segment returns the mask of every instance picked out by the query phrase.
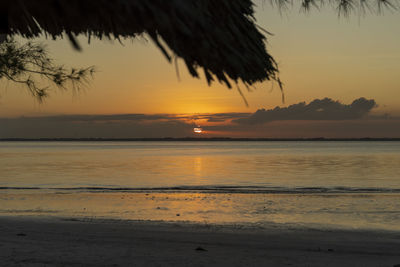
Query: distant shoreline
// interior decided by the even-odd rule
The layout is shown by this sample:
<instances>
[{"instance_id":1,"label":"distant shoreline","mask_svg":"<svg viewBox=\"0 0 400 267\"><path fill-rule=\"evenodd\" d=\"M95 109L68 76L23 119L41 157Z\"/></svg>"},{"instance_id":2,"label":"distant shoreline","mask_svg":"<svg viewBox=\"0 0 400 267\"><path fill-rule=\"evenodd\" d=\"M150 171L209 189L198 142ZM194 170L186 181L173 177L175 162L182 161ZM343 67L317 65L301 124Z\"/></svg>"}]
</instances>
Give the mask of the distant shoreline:
<instances>
[{"instance_id":1,"label":"distant shoreline","mask_svg":"<svg viewBox=\"0 0 400 267\"><path fill-rule=\"evenodd\" d=\"M191 137L177 138L173 138L168 137L164 138L0 138L0 142L39 142L108 142L112 141L119 142L125 142L152 141L150 142L165 141L169 142L172 141L189 141L193 142L216 141L235 141L233 142L242 141L306 141L400 141L400 138L367 138L369 137L361 138L325 138L321 137L315 138L236 138L224 137L202 138Z\"/></svg>"}]
</instances>

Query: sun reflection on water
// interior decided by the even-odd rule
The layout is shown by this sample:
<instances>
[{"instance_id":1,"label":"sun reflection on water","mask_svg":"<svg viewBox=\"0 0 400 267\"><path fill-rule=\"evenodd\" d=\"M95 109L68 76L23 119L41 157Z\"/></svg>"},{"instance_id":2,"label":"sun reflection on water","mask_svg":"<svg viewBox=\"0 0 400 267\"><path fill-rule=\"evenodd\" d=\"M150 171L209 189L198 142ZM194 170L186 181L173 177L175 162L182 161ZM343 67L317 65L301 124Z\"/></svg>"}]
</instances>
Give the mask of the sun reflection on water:
<instances>
[{"instance_id":1,"label":"sun reflection on water","mask_svg":"<svg viewBox=\"0 0 400 267\"><path fill-rule=\"evenodd\" d=\"M195 176L200 177L202 176L202 171L203 167L202 160L203 162L202 157L198 156L200 157L195 157L193 160L193 171Z\"/></svg>"}]
</instances>

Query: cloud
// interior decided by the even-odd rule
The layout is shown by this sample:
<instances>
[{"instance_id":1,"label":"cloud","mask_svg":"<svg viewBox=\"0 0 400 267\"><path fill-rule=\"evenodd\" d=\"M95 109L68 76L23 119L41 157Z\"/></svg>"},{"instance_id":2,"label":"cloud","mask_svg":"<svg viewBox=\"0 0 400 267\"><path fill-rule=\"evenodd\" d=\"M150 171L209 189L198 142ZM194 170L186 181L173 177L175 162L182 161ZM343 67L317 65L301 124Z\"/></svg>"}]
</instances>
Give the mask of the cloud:
<instances>
[{"instance_id":1,"label":"cloud","mask_svg":"<svg viewBox=\"0 0 400 267\"><path fill-rule=\"evenodd\" d=\"M193 124L178 118L173 115L164 114L158 115L134 114L117 114L113 115L63 115L55 116L33 117L7 118L0 118L0 138L97 138L138 138L149 137L153 138L172 137L184 137L193 135Z\"/></svg>"},{"instance_id":2,"label":"cloud","mask_svg":"<svg viewBox=\"0 0 400 267\"><path fill-rule=\"evenodd\" d=\"M147 138L202 136L207 137L256 137L279 138L318 137L344 138L351 137L400 137L400 117L394 117L387 114L381 115L368 114L376 105L375 101L362 98L357 99L348 105L326 98L315 100L307 104L303 102L284 108L277 107L269 110L259 110L253 113L182 114L126 114L96 115L67 115L32 117L0 118L0 138ZM204 131L204 135L197 135L193 133L193 129L199 122Z\"/></svg>"},{"instance_id":3,"label":"cloud","mask_svg":"<svg viewBox=\"0 0 400 267\"><path fill-rule=\"evenodd\" d=\"M54 121L61 122L59 121L70 122L111 122L115 121L124 122L137 122L144 121L167 120L173 120L178 119L172 115L166 114L122 114L100 115L83 115L77 114L79 115L57 115L53 116L33 117L20 117L19 120L34 121Z\"/></svg>"},{"instance_id":4,"label":"cloud","mask_svg":"<svg viewBox=\"0 0 400 267\"><path fill-rule=\"evenodd\" d=\"M246 118L250 116L252 114L250 113L237 113L234 112L230 113L225 113L205 114L201 114L194 116L190 117L193 119L202 120L207 120L207 122L222 122L229 121L233 119Z\"/></svg>"},{"instance_id":5,"label":"cloud","mask_svg":"<svg viewBox=\"0 0 400 267\"><path fill-rule=\"evenodd\" d=\"M172 137L181 137L194 136L193 129L196 125L196 120L206 120L207 122L220 123L234 119L249 117L252 113L218 113L216 114L198 114L194 115L180 114L131 114L89 115L85 114L71 115L60 115L29 117L7 118L0 118L0 138L105 138L138 138L149 137L153 138Z\"/></svg>"},{"instance_id":6,"label":"cloud","mask_svg":"<svg viewBox=\"0 0 400 267\"><path fill-rule=\"evenodd\" d=\"M260 109L246 118L239 118L232 121L239 124L246 124L250 125L267 123L273 121L296 120L352 120L359 119L367 115L373 108L377 106L375 100L372 99L368 100L362 97L353 101L352 103L348 105L340 103L339 101L335 101L329 98L319 99L314 100L308 104L304 102L294 104L284 108L277 107L268 110Z\"/></svg>"},{"instance_id":7,"label":"cloud","mask_svg":"<svg viewBox=\"0 0 400 267\"><path fill-rule=\"evenodd\" d=\"M210 132L210 136L218 137L221 136L259 138L316 138L320 137L331 138L362 138L366 137L377 138L396 138L400 137L400 118L391 118L389 119L368 117L368 119L348 120L328 120L322 121L320 120L276 121L266 124L258 124L248 125L234 124L209 126L205 129Z\"/></svg>"}]
</instances>

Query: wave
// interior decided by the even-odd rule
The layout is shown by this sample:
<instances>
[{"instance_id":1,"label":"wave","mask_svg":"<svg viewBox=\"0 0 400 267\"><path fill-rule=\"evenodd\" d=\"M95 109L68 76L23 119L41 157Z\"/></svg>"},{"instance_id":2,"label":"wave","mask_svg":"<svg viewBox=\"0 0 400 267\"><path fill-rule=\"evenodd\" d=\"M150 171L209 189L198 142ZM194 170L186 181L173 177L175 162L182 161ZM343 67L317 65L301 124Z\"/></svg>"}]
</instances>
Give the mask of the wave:
<instances>
[{"instance_id":1,"label":"wave","mask_svg":"<svg viewBox=\"0 0 400 267\"><path fill-rule=\"evenodd\" d=\"M359 193L400 193L400 188L372 188L370 187L366 188L344 187L339 186L337 187L272 187L260 186L185 186L163 187L95 187L97 186L91 187L10 187L2 186L0 190L33 190L31 191L45 190L75 192L109 192L144 193L148 192L159 193L177 193L182 192L205 193L228 193L269 194L336 194Z\"/></svg>"}]
</instances>

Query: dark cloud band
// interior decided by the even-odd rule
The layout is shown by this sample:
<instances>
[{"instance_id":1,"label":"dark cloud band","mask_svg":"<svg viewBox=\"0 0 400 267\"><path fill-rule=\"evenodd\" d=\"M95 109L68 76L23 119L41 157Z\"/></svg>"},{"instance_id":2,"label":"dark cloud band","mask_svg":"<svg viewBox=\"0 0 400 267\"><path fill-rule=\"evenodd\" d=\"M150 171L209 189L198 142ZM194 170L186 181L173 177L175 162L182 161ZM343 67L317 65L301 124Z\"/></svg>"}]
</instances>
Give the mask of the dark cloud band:
<instances>
[{"instance_id":1,"label":"dark cloud band","mask_svg":"<svg viewBox=\"0 0 400 267\"><path fill-rule=\"evenodd\" d=\"M375 100L362 98L356 99L350 104L346 104L326 98L324 99L317 99L307 104L303 102L283 108L277 107L269 110L261 109L254 113L228 113L206 114L122 114L100 115L67 115L36 117L0 118L0 138L147 138L200 136L193 133L193 129L200 121L205 137L215 136L238 137L260 137L283 138L310 137L398 137L400 132L399 124L400 118L387 116L369 115L370 111L377 106Z\"/></svg>"},{"instance_id":2,"label":"dark cloud band","mask_svg":"<svg viewBox=\"0 0 400 267\"><path fill-rule=\"evenodd\" d=\"M338 101L335 101L329 98L322 99L316 99L308 104L304 102L294 104L284 108L277 107L267 110L261 108L247 118L240 118L232 121L239 124L261 124L274 121L293 120L349 120L360 119L369 113L373 108L377 106L375 100L368 100L364 98L355 99L350 105L343 104Z\"/></svg>"}]
</instances>

